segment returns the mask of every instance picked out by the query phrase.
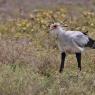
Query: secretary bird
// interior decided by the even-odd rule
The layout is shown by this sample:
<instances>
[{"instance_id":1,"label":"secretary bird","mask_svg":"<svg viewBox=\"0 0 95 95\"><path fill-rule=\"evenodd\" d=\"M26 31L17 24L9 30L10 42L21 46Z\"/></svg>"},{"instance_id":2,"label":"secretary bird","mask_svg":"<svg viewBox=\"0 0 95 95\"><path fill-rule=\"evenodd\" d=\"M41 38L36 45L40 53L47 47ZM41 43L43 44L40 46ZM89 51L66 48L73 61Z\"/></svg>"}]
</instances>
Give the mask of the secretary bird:
<instances>
[{"instance_id":1,"label":"secretary bird","mask_svg":"<svg viewBox=\"0 0 95 95\"><path fill-rule=\"evenodd\" d=\"M65 58L67 54L76 54L76 57L78 65L79 70L81 71L81 54L84 50L85 47L89 47L93 49L95 49L95 40L94 40L88 36L86 32L74 31L69 31L65 29L65 26L61 26L60 23L53 23L55 24L51 24L50 27L50 33L53 37L57 39L58 43L59 50L61 51L61 63L59 72L61 73L63 71L64 67Z\"/></svg>"}]
</instances>

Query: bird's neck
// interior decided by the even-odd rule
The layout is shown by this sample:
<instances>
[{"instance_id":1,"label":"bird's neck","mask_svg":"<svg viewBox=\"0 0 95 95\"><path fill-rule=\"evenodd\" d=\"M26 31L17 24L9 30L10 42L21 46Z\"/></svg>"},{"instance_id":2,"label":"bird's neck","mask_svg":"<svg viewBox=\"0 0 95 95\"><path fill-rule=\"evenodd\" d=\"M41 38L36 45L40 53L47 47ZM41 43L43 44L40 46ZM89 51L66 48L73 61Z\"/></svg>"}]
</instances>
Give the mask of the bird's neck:
<instances>
[{"instance_id":1,"label":"bird's neck","mask_svg":"<svg viewBox=\"0 0 95 95\"><path fill-rule=\"evenodd\" d=\"M64 28L60 27L58 27L58 28L54 30L51 32L54 37L56 38L60 38L61 35L65 35L65 31Z\"/></svg>"},{"instance_id":2,"label":"bird's neck","mask_svg":"<svg viewBox=\"0 0 95 95\"><path fill-rule=\"evenodd\" d=\"M60 38L62 35L65 36L65 32L66 33L64 29L62 27L58 27L55 31L56 36L55 34L56 38L56 39L60 39Z\"/></svg>"},{"instance_id":3,"label":"bird's neck","mask_svg":"<svg viewBox=\"0 0 95 95\"><path fill-rule=\"evenodd\" d=\"M59 27L58 30L60 35L62 33L63 35L66 31L63 27Z\"/></svg>"}]
</instances>

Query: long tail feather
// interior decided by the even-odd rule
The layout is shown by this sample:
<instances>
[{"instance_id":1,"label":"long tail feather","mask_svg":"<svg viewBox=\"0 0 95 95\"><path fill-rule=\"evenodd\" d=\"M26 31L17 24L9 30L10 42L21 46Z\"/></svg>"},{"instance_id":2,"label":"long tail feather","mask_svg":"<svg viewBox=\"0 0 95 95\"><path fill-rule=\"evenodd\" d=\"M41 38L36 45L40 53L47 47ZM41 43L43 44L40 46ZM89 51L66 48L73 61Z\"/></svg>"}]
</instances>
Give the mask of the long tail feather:
<instances>
[{"instance_id":1,"label":"long tail feather","mask_svg":"<svg viewBox=\"0 0 95 95\"><path fill-rule=\"evenodd\" d=\"M89 47L95 49L95 40L93 40L93 39L89 37L89 41L86 46L87 47Z\"/></svg>"}]
</instances>

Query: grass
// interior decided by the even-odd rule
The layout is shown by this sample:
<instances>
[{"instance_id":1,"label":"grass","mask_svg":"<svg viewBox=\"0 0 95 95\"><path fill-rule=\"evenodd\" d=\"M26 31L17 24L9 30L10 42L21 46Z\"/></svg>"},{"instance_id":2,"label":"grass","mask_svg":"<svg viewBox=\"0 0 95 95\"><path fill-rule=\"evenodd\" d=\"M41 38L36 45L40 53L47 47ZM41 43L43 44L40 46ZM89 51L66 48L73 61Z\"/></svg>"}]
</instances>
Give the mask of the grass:
<instances>
[{"instance_id":1,"label":"grass","mask_svg":"<svg viewBox=\"0 0 95 95\"><path fill-rule=\"evenodd\" d=\"M87 10L82 12L80 17L76 18L72 18L72 16L68 15L67 10L63 8L57 8L59 9L47 10L39 10L33 13L31 13L30 18L26 19L17 18L17 19L10 21L2 23L0 23L0 95L95 95L95 50L89 50L84 53L82 59L82 70L80 73L77 68L77 63L74 55L70 55L68 56L65 64L65 68L62 74L59 73L60 59L60 53L56 45L56 40L51 38L48 32L48 25L50 25L53 21L54 23L54 17L58 22L63 23L63 19L67 18L67 19L64 23L69 25L69 29L72 29L86 31L88 30L88 34L94 38L95 20L95 15L94 13ZM54 11L56 13L53 15Z\"/></svg>"},{"instance_id":2,"label":"grass","mask_svg":"<svg viewBox=\"0 0 95 95\"><path fill-rule=\"evenodd\" d=\"M69 95L81 95L79 94L88 95L90 94L93 95L95 94L95 76L94 72L95 66L93 62L91 61L86 62L87 56L84 62L84 59L83 62L82 66L83 68L82 72L77 72L76 64L73 59L74 64L70 64L70 62L66 63L65 65L65 69L63 73L61 74L60 75L57 68L56 71L47 71L45 70L46 73L39 72L35 72L32 67L31 64L9 64L4 64L0 66L1 73L0 74L0 93L3 95L64 95L62 94ZM51 67L47 67L46 69L52 69ZM15 65L15 69L13 66ZM42 70L44 69L39 69ZM90 61L90 58L89 59ZM71 65L68 65L69 64Z\"/></svg>"}]
</instances>

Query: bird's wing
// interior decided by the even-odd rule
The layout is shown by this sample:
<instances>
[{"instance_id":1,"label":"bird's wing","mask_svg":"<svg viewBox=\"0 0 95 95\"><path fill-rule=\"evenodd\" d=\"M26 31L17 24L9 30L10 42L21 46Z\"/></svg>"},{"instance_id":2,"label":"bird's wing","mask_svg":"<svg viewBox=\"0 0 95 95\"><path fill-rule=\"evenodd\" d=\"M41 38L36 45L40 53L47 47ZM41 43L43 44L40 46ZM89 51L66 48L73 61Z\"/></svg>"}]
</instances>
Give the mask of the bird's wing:
<instances>
[{"instance_id":1,"label":"bird's wing","mask_svg":"<svg viewBox=\"0 0 95 95\"><path fill-rule=\"evenodd\" d=\"M89 40L88 36L83 34L82 32L78 31L68 31L68 33L67 33L70 37L78 46L83 47L87 44Z\"/></svg>"}]
</instances>

